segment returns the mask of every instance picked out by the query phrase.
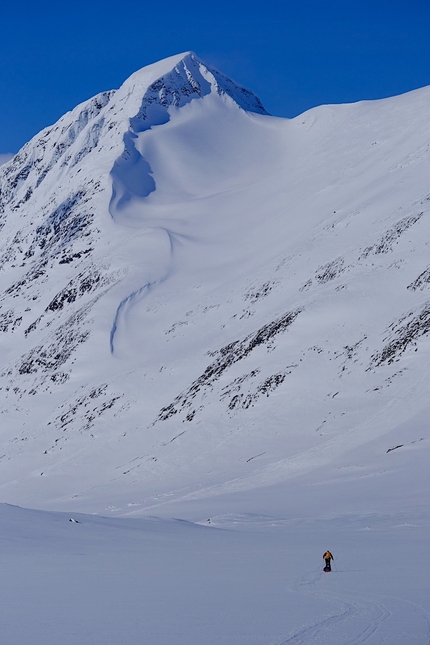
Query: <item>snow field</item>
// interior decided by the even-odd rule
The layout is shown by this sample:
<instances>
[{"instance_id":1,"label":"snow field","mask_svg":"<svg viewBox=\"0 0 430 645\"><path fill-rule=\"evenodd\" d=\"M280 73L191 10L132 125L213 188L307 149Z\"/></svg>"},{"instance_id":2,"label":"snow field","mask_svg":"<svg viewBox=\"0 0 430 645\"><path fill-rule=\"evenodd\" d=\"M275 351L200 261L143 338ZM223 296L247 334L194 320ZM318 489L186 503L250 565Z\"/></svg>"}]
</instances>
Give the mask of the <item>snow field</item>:
<instances>
[{"instance_id":1,"label":"snow field","mask_svg":"<svg viewBox=\"0 0 430 645\"><path fill-rule=\"evenodd\" d=\"M320 107L290 121L267 116L257 98L187 54L168 59L134 74L117 92L102 93L39 134L0 173L1 225L0 320L2 329L0 499L44 511L0 505L1 631L5 645L97 644L206 645L226 643L273 645L429 644L428 485L429 223L428 165L430 158L429 88L380 102ZM321 555L328 547L335 555L334 572L324 576Z\"/></svg>"},{"instance_id":2,"label":"snow field","mask_svg":"<svg viewBox=\"0 0 430 645\"><path fill-rule=\"evenodd\" d=\"M325 643L330 644L428 643L430 617L425 607L428 601L427 523L414 524L403 522L401 515L355 516L317 520L297 520L251 514L216 516L207 527L182 521L147 518L132 520L73 515L79 523L70 522L68 514L33 511L2 505L0 509L2 530L0 613L2 624L2 640L6 645L74 643L89 645L147 642L158 645L168 642L175 645L235 643L268 645ZM322 553L329 545L335 556L332 574L322 573Z\"/></svg>"}]
</instances>

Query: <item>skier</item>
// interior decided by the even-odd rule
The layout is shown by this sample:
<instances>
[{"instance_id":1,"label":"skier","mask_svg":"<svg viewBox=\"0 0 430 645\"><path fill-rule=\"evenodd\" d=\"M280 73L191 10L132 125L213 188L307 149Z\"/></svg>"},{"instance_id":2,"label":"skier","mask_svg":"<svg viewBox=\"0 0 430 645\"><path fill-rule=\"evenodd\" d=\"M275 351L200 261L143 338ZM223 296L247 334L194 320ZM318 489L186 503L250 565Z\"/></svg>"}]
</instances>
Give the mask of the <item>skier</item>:
<instances>
[{"instance_id":1,"label":"skier","mask_svg":"<svg viewBox=\"0 0 430 645\"><path fill-rule=\"evenodd\" d=\"M324 553L323 558L325 561L325 570L327 571L331 571L331 562L332 558L334 561L334 555L333 557L332 553L328 550Z\"/></svg>"}]
</instances>

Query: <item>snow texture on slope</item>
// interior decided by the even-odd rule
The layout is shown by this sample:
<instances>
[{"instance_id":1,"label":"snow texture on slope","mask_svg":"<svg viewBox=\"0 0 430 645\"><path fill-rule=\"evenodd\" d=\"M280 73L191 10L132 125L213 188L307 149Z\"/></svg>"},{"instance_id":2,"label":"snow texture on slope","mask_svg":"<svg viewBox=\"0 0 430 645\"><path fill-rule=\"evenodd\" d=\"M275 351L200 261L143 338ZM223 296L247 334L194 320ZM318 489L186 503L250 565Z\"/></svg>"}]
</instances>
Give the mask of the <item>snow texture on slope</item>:
<instances>
[{"instance_id":1,"label":"snow texture on slope","mask_svg":"<svg viewBox=\"0 0 430 645\"><path fill-rule=\"evenodd\" d=\"M430 204L427 171L430 153L429 88L379 102L316 108L292 120L269 117L257 98L187 52L138 71L117 90L103 93L79 106L34 138L0 171L0 300L2 416L0 488L7 501L48 508L125 513L130 498L142 508L165 499L195 499L275 485L342 461L344 455L394 431L427 407L429 307L428 249Z\"/></svg>"}]
</instances>

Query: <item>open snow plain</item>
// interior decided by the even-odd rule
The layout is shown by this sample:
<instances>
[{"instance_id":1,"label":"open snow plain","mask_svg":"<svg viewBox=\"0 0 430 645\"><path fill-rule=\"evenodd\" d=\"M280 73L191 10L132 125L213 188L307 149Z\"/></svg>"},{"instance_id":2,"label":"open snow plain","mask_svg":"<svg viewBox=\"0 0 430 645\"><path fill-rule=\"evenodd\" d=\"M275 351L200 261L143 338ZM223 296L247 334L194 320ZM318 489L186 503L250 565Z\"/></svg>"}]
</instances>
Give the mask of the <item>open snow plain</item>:
<instances>
[{"instance_id":1,"label":"open snow plain","mask_svg":"<svg viewBox=\"0 0 430 645\"><path fill-rule=\"evenodd\" d=\"M342 486L342 493L324 485L310 505L311 481L288 487L282 485L218 500L214 506L206 502L182 512L200 517L199 523L153 517L130 519L26 510L5 505L0 508L2 586L0 612L3 642L12 645L27 643L95 645L105 643L131 645L137 642L178 645L231 643L352 645L388 643L397 645L429 643L430 619L428 596L429 563L428 550L429 521L426 509L410 506L408 511L385 508L381 498L369 504L366 511L355 512L354 484ZM333 573L323 574L321 553L328 547L334 552ZM371 499L375 484L359 487L360 493ZM298 516L297 509L304 497L309 498ZM337 517L330 508L342 511Z\"/></svg>"},{"instance_id":2,"label":"open snow plain","mask_svg":"<svg viewBox=\"0 0 430 645\"><path fill-rule=\"evenodd\" d=\"M1 408L0 457L2 602L0 606L3 643L176 644L225 643L354 645L429 643L429 413L430 243L430 89L382 101L316 108L290 121L268 116L258 98L187 53L139 70L117 92L106 92L81 105L35 137L0 170L1 246L0 250ZM323 575L321 555L328 548L335 554L334 572Z\"/></svg>"}]
</instances>

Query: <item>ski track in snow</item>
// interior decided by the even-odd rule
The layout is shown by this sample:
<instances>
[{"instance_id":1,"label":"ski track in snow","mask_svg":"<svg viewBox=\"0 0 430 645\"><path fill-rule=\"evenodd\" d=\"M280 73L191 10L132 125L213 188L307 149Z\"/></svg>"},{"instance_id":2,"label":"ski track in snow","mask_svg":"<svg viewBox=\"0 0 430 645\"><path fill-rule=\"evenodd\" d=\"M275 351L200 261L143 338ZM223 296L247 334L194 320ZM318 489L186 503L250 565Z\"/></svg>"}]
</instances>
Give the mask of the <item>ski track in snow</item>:
<instances>
[{"instance_id":1,"label":"ski track in snow","mask_svg":"<svg viewBox=\"0 0 430 645\"><path fill-rule=\"evenodd\" d=\"M430 614L419 604L393 597L387 596L380 597L384 602L369 599L369 595L347 594L334 593L326 589L322 590L318 583L327 575L318 568L306 574L295 583L292 589L295 592L331 600L339 605L339 610L335 613L313 623L307 625L280 641L275 645L311 645L322 641L334 645L363 645L367 643L376 645L385 642L393 643L393 634L395 629L388 627L386 636L379 633L384 623L395 616L404 622L404 618L413 614L417 615L427 623L427 642L430 643ZM336 575L338 571L332 571L330 575ZM417 618L413 616L413 623ZM415 638L411 634L411 641ZM401 605L396 607L392 605Z\"/></svg>"}]
</instances>

